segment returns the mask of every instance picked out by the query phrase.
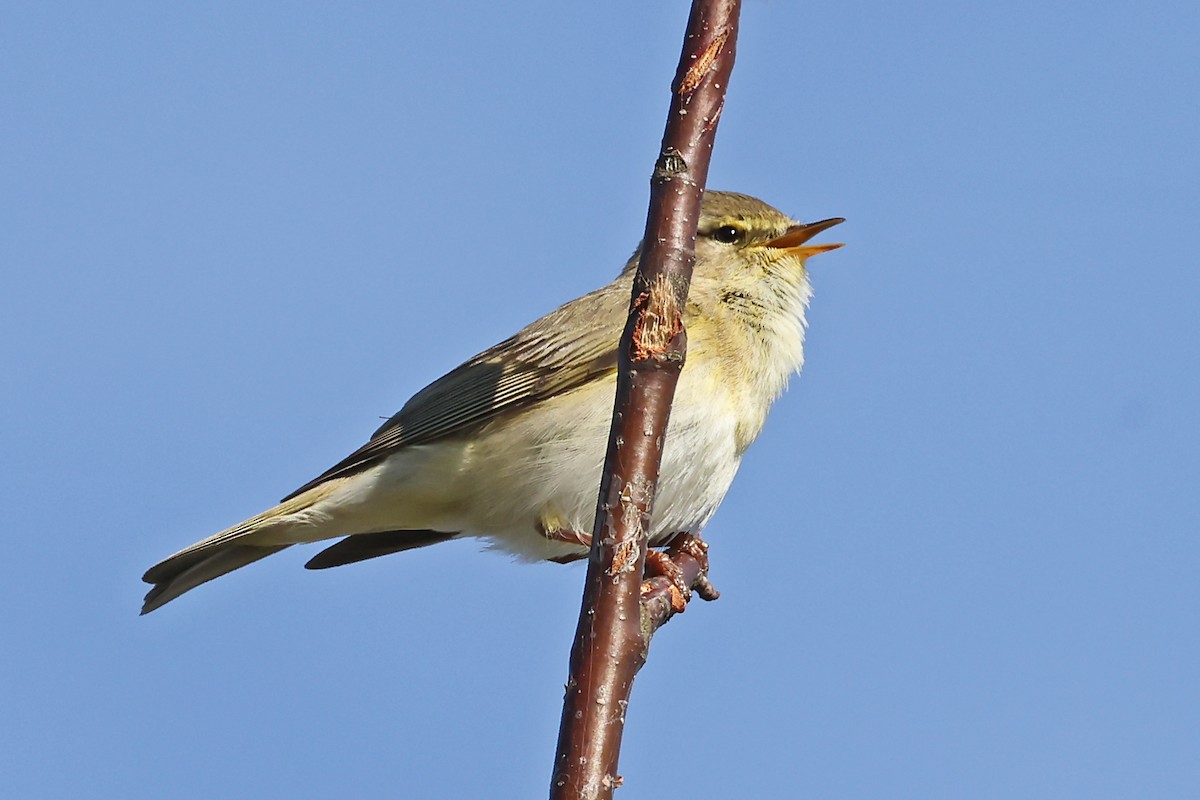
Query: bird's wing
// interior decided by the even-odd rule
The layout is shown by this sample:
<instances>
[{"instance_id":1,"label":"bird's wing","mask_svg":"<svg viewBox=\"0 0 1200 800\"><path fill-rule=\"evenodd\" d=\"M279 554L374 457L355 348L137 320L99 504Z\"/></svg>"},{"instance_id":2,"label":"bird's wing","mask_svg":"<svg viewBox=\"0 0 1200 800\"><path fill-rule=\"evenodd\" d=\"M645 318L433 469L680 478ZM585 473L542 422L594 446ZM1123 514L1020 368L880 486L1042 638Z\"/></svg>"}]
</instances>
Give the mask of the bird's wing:
<instances>
[{"instance_id":1,"label":"bird's wing","mask_svg":"<svg viewBox=\"0 0 1200 800\"><path fill-rule=\"evenodd\" d=\"M495 418L529 406L616 371L617 348L626 318L632 277L624 275L613 283L563 306L504 341L478 355L415 394L402 409L375 432L368 443L287 497L285 501L333 478L350 475L373 464L401 448L463 433Z\"/></svg>"}]
</instances>

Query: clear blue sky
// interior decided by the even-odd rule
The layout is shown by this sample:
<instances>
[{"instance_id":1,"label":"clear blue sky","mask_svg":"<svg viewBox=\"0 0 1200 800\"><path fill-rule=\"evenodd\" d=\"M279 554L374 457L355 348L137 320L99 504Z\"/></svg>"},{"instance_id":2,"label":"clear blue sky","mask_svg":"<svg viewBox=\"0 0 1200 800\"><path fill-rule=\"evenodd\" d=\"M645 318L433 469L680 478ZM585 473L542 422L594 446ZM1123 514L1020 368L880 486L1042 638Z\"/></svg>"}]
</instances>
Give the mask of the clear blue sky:
<instances>
[{"instance_id":1,"label":"clear blue sky","mask_svg":"<svg viewBox=\"0 0 1200 800\"><path fill-rule=\"evenodd\" d=\"M313 549L284 552L138 619L142 570L179 547L258 511L339 459L428 381L552 307L611 278L638 238L687 8L684 3L357 4L8 3L0 13L0 375L5 547L0 569L4 654L0 658L0 778L9 797L544 797L583 569L516 565L463 542L319 574L300 568ZM710 530L719 603L695 606L661 632L635 689L622 762L626 797L1019 798L1200 798L1200 316L1195 231L1200 212L1200 7L1195 3L749 2L709 185L756 194L802 219L845 216L845 249L816 260L807 371L779 403Z\"/></svg>"}]
</instances>

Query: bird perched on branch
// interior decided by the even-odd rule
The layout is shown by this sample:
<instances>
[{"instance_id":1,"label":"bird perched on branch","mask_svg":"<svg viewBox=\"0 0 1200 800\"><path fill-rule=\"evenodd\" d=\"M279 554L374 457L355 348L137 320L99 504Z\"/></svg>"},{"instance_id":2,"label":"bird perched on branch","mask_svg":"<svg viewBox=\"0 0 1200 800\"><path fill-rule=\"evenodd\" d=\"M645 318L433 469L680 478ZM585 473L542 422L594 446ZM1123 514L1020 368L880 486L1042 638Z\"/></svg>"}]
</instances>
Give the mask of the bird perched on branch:
<instances>
[{"instance_id":1,"label":"bird perched on branch","mask_svg":"<svg viewBox=\"0 0 1200 800\"><path fill-rule=\"evenodd\" d=\"M296 544L341 538L306 563L315 569L337 566L461 537L478 538L523 560L570 560L587 555L614 404L618 346L627 318L640 247L614 282L569 302L471 359L417 393L360 448L265 512L179 551L146 571L144 581L154 585L145 598L143 615L210 580ZM809 244L810 238L844 220L837 218L804 225L747 195L712 191L704 195L691 288L683 317L688 336L687 358L677 386L665 442L649 541L662 546L677 532L700 532L729 489L744 452L759 434L770 406L802 364L806 306L812 293L805 265L807 257L837 248L840 244Z\"/></svg>"}]
</instances>

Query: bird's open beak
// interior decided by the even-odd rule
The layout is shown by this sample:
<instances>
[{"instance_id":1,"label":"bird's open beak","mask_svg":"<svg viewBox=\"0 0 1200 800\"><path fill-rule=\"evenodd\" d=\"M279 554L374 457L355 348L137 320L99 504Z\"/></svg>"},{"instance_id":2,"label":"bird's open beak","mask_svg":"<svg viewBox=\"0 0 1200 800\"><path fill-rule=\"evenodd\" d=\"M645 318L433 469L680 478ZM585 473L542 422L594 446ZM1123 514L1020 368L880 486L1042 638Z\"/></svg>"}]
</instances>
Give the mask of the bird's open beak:
<instances>
[{"instance_id":1,"label":"bird's open beak","mask_svg":"<svg viewBox=\"0 0 1200 800\"><path fill-rule=\"evenodd\" d=\"M841 247L844 243L838 243L807 245L808 241L818 234L846 220L842 218L832 218L817 222L792 226L781 236L767 242L763 246L772 248L788 250L802 258L830 251Z\"/></svg>"}]
</instances>

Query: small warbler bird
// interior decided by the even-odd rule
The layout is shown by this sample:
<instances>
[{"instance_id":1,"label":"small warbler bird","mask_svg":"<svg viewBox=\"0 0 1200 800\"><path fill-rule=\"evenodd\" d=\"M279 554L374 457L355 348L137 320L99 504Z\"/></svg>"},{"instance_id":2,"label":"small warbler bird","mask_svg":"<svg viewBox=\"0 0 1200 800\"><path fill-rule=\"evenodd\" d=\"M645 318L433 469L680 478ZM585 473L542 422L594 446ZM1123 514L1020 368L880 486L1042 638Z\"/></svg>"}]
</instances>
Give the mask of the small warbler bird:
<instances>
[{"instance_id":1,"label":"small warbler bird","mask_svg":"<svg viewBox=\"0 0 1200 800\"><path fill-rule=\"evenodd\" d=\"M305 565L318 570L462 537L474 537L524 560L570 561L587 555L614 404L618 346L626 320L640 247L614 282L566 304L471 359L417 393L360 448L267 511L179 551L146 571L143 579L154 586L145 597L144 614L217 577L296 544L343 537ZM808 244L810 238L844 220L836 218L806 225L791 219L761 201L745 195L711 191L704 196L691 289L684 314L689 346L671 411L649 537L650 545L665 545L677 532L700 532L723 500L744 454L761 429L770 406L802 364L806 306L812 293L804 261L841 244Z\"/></svg>"}]
</instances>

